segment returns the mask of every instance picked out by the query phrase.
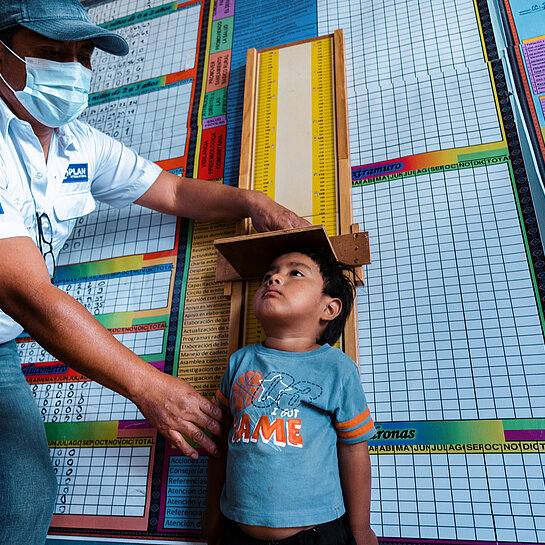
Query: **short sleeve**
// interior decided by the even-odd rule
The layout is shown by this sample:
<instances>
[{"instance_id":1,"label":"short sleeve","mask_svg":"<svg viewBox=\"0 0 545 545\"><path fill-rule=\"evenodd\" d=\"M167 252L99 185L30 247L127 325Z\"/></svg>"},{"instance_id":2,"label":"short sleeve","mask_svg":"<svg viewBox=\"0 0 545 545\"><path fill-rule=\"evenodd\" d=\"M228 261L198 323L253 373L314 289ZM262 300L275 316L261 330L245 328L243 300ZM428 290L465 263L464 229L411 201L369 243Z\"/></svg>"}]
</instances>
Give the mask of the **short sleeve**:
<instances>
[{"instance_id":1,"label":"short sleeve","mask_svg":"<svg viewBox=\"0 0 545 545\"><path fill-rule=\"evenodd\" d=\"M10 238L22 236L31 237L29 232L25 225L23 216L18 208L12 203L8 193L6 190L0 189L0 239ZM4 175L0 170L0 176Z\"/></svg>"},{"instance_id":2,"label":"short sleeve","mask_svg":"<svg viewBox=\"0 0 545 545\"><path fill-rule=\"evenodd\" d=\"M218 389L213 399L223 410L230 414L231 414L230 403L230 390L231 392L233 369L236 364L238 352L235 352L230 358L227 368L223 376Z\"/></svg>"},{"instance_id":3,"label":"short sleeve","mask_svg":"<svg viewBox=\"0 0 545 545\"><path fill-rule=\"evenodd\" d=\"M86 125L89 135L95 147L95 167L91 188L91 192L94 198L115 207L120 208L133 202L143 195L157 179L162 171L161 167L137 154L135 151L107 135Z\"/></svg>"},{"instance_id":4,"label":"short sleeve","mask_svg":"<svg viewBox=\"0 0 545 545\"><path fill-rule=\"evenodd\" d=\"M216 392L214 396L213 401L223 409L227 413L231 414L229 399L229 386L228 372L226 371L223 376L219 387Z\"/></svg>"},{"instance_id":5,"label":"short sleeve","mask_svg":"<svg viewBox=\"0 0 545 545\"><path fill-rule=\"evenodd\" d=\"M350 370L345 374L342 386L339 392L339 399L337 408L334 413L335 420L334 424L339 442L346 443L356 443L366 441L371 438L377 433L369 410L361 383L359 373L356 365L350 360L351 366Z\"/></svg>"}]
</instances>

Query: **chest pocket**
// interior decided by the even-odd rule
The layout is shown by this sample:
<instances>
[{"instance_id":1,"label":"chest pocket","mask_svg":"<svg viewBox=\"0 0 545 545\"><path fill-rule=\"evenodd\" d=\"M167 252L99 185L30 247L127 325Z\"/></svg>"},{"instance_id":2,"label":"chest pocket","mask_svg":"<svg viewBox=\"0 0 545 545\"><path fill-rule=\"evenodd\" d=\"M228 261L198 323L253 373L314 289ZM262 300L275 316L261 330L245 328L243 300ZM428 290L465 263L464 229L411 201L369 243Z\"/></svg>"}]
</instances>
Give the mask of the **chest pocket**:
<instances>
[{"instance_id":1,"label":"chest pocket","mask_svg":"<svg viewBox=\"0 0 545 545\"><path fill-rule=\"evenodd\" d=\"M65 221L77 218L91 213L96 207L96 203L89 190L83 191L67 191L63 187L57 195L55 201L54 208L55 215L58 221Z\"/></svg>"}]
</instances>

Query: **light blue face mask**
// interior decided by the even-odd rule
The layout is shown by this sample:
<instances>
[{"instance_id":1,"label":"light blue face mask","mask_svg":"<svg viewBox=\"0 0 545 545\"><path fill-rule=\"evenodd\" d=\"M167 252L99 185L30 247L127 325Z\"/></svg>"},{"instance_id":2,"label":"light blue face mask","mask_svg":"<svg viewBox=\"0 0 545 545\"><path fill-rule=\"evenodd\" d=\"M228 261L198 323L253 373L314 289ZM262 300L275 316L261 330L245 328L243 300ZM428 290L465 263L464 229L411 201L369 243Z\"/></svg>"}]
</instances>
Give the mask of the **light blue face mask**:
<instances>
[{"instance_id":1,"label":"light blue face mask","mask_svg":"<svg viewBox=\"0 0 545 545\"><path fill-rule=\"evenodd\" d=\"M23 90L15 91L7 82L1 73L0 77L3 81L14 94L23 107L40 123L51 128L59 127L77 118L87 107L92 70L85 68L80 62L58 62L46 59L30 57L22 58L0 41L13 55L26 64L26 84Z\"/></svg>"}]
</instances>

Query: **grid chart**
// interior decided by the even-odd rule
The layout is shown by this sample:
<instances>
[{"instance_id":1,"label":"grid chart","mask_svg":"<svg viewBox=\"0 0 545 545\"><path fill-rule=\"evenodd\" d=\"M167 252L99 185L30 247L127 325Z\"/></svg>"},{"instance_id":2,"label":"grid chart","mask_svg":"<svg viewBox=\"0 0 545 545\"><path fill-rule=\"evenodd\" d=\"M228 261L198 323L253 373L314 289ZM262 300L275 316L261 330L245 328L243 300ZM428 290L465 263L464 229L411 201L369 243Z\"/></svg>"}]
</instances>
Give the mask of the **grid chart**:
<instances>
[{"instance_id":1,"label":"grid chart","mask_svg":"<svg viewBox=\"0 0 545 545\"><path fill-rule=\"evenodd\" d=\"M432 420L538 418L545 416L545 372L543 368L545 344L507 164L499 164L480 168L429 174L353 188L354 218L372 237L372 264L366 267L366 287L359 288L358 313L362 379L373 414L377 422Z\"/></svg>"},{"instance_id":2,"label":"grid chart","mask_svg":"<svg viewBox=\"0 0 545 545\"><path fill-rule=\"evenodd\" d=\"M371 524L377 534L386 538L475 540L491 542L545 543L545 482L544 477L545 453L435 454L419 454L387 454L371 455L372 479Z\"/></svg>"},{"instance_id":3,"label":"grid chart","mask_svg":"<svg viewBox=\"0 0 545 545\"><path fill-rule=\"evenodd\" d=\"M50 454L57 477L58 487L55 514L76 515L131 516L142 517L145 513L147 478L150 460L151 447L127 447L54 448L50 448Z\"/></svg>"},{"instance_id":4,"label":"grid chart","mask_svg":"<svg viewBox=\"0 0 545 545\"><path fill-rule=\"evenodd\" d=\"M168 0L116 0L104 3L96 7L92 7L87 10L90 18L95 24L99 24L116 19L142 11L169 3Z\"/></svg>"},{"instance_id":5,"label":"grid chart","mask_svg":"<svg viewBox=\"0 0 545 545\"><path fill-rule=\"evenodd\" d=\"M132 331L112 334L114 337L132 351L139 356L158 354L162 353L165 329L158 329L149 331ZM34 341L25 341L17 344L18 350L22 364L50 362L59 361Z\"/></svg>"},{"instance_id":6,"label":"grid chart","mask_svg":"<svg viewBox=\"0 0 545 545\"><path fill-rule=\"evenodd\" d=\"M345 32L347 64L347 86L352 164L368 164L398 157L464 146L501 141L502 137L488 68L485 63L473 0L464 0L453 4L444 0L385 0L373 2L337 0L333 2L318 0L318 23L320 35L341 27Z\"/></svg>"},{"instance_id":7,"label":"grid chart","mask_svg":"<svg viewBox=\"0 0 545 545\"><path fill-rule=\"evenodd\" d=\"M123 36L129 44L130 52L124 57L117 57L96 48L92 58L93 74L91 85L91 93L110 89L164 75L191 69L195 64L201 5L198 3L172 12L162 16L139 23L116 29L115 32Z\"/></svg>"},{"instance_id":8,"label":"grid chart","mask_svg":"<svg viewBox=\"0 0 545 545\"><path fill-rule=\"evenodd\" d=\"M109 278L102 278L66 283L54 283L57 287L77 300L93 315L161 309L167 307L172 271L166 271Z\"/></svg>"},{"instance_id":9,"label":"grid chart","mask_svg":"<svg viewBox=\"0 0 545 545\"><path fill-rule=\"evenodd\" d=\"M364 0L317 0L319 35L333 32L336 28L343 28L346 44L347 88L352 90L363 84L405 77L418 72L429 72L455 65L483 64L484 58L473 0L460 0L454 3L447 0L375 0L371 2Z\"/></svg>"},{"instance_id":10,"label":"grid chart","mask_svg":"<svg viewBox=\"0 0 545 545\"><path fill-rule=\"evenodd\" d=\"M129 348L135 353L140 356L156 354L159 354L163 352L164 340L166 329L157 329L159 330L132 332L125 332L113 335L116 339Z\"/></svg>"},{"instance_id":11,"label":"grid chart","mask_svg":"<svg viewBox=\"0 0 545 545\"><path fill-rule=\"evenodd\" d=\"M432 74L420 73L404 80L386 81L379 84L359 85L356 92L348 99L349 109L355 114L351 117L350 139L353 144L352 159L353 164L366 164L420 153L501 141L502 136L488 68L485 64L469 71L464 67Z\"/></svg>"},{"instance_id":12,"label":"grid chart","mask_svg":"<svg viewBox=\"0 0 545 545\"><path fill-rule=\"evenodd\" d=\"M190 106L193 79L186 79L174 85L167 86L155 91L90 107L80 116L80 120L118 140L127 146L135 149L141 155L154 162L184 156L187 136L187 119Z\"/></svg>"},{"instance_id":13,"label":"grid chart","mask_svg":"<svg viewBox=\"0 0 545 545\"><path fill-rule=\"evenodd\" d=\"M92 381L81 381L77 382L61 382L32 384L30 388L39 408L43 421L53 423L111 421L127 421L144 420L143 416L134 404L122 396Z\"/></svg>"},{"instance_id":14,"label":"grid chart","mask_svg":"<svg viewBox=\"0 0 545 545\"><path fill-rule=\"evenodd\" d=\"M64 245L58 257L58 265L62 265L107 259L125 256L151 253L173 249L175 245L177 218L173 216L158 213L134 204L120 209L115 208L103 203L97 203L96 209L88 215L78 219L75 227L70 237Z\"/></svg>"}]
</instances>

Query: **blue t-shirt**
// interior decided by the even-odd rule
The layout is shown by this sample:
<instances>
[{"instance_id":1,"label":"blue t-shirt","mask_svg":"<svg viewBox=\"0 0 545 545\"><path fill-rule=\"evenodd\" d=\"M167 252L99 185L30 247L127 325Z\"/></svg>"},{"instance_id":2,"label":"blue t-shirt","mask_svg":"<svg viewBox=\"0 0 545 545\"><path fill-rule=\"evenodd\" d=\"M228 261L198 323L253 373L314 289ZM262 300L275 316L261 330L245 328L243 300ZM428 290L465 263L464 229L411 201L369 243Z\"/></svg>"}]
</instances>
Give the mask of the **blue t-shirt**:
<instances>
[{"instance_id":1,"label":"blue t-shirt","mask_svg":"<svg viewBox=\"0 0 545 545\"><path fill-rule=\"evenodd\" d=\"M337 442L354 443L369 440L376 432L365 398L356 364L341 351L326 344L313 351L301 353L279 351L256 344L244 348L233 354L215 397L216 401L233 416L233 424L229 433L226 480L221 499L221 509L225 516L240 523L273 527L307 526L335 520L345 512L338 468Z\"/></svg>"}]
</instances>

